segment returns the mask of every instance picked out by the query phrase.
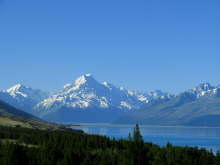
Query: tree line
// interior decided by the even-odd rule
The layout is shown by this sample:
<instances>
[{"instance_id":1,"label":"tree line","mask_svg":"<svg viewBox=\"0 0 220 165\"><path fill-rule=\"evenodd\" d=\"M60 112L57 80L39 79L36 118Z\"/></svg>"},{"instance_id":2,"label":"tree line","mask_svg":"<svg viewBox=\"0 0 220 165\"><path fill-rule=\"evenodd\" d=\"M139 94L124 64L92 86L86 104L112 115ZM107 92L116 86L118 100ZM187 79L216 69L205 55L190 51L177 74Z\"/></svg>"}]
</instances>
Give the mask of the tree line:
<instances>
[{"instance_id":1,"label":"tree line","mask_svg":"<svg viewBox=\"0 0 220 165\"><path fill-rule=\"evenodd\" d=\"M129 134L128 140L117 140L108 138L103 136L93 135L89 135L79 132L71 130L61 131L48 131L20 128L0 127L0 164L3 165L220 165L220 153L214 154L212 152L194 147L178 147L168 144L165 148L151 143L145 143L142 138L140 130L138 125L136 125L132 134Z\"/></svg>"}]
</instances>

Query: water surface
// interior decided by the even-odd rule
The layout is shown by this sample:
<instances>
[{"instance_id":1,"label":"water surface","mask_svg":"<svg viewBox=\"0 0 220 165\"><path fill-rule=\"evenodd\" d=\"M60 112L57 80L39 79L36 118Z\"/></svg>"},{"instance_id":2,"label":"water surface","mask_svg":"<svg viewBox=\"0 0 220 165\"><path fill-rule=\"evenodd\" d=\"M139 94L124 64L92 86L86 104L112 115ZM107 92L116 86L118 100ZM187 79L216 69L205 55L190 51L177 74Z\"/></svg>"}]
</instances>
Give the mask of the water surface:
<instances>
[{"instance_id":1,"label":"water surface","mask_svg":"<svg viewBox=\"0 0 220 165\"><path fill-rule=\"evenodd\" d=\"M209 150L213 150L215 152L219 150L220 150L220 128L204 127L173 127L151 126L140 126L142 135L145 141L147 142L151 142L159 145L162 146L166 145L169 142L173 144L173 145L182 146L191 146L196 147L205 148ZM109 137L118 139L122 138L124 139L128 138L128 134L133 131L134 125L122 125L100 124L82 124L81 123L82 127L81 129L87 133L92 134L104 135Z\"/></svg>"}]
</instances>

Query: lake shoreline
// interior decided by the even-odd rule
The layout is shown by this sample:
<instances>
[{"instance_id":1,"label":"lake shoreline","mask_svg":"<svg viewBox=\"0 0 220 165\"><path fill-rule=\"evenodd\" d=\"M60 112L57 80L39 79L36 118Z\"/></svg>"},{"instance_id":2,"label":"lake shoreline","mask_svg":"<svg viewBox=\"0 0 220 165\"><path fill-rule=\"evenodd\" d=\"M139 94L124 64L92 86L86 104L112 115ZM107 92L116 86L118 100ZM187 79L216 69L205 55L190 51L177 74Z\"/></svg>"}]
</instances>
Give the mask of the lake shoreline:
<instances>
[{"instance_id":1,"label":"lake shoreline","mask_svg":"<svg viewBox=\"0 0 220 165\"><path fill-rule=\"evenodd\" d=\"M77 127L79 128L85 126L102 126L117 127L131 127L137 125L135 124L121 124L105 123L74 123L70 124L64 124L72 127ZM167 128L220 128L220 127L206 126L194 126L178 125L174 126L176 125L145 125L139 124L140 127L156 127L161 128L159 127L164 128L162 127Z\"/></svg>"},{"instance_id":2,"label":"lake shoreline","mask_svg":"<svg viewBox=\"0 0 220 165\"><path fill-rule=\"evenodd\" d=\"M183 146L205 148L208 150L212 150L216 152L220 149L220 127L197 127L175 126L160 126L140 125L141 133L143 138L145 142L149 142L161 146L165 146L168 142L176 146ZM129 133L132 133L133 129L135 125L127 125L104 123L80 123L80 129L84 131L87 134L105 136L111 139L128 139Z\"/></svg>"}]
</instances>

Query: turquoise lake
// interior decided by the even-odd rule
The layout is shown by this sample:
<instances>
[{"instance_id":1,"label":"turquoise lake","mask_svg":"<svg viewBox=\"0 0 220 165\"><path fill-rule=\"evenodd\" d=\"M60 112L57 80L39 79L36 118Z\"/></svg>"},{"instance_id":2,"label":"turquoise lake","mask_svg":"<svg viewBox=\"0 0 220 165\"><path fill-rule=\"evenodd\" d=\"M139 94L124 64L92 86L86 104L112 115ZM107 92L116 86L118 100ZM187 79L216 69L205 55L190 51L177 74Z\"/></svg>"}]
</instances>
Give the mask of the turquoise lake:
<instances>
[{"instance_id":1,"label":"turquoise lake","mask_svg":"<svg viewBox=\"0 0 220 165\"><path fill-rule=\"evenodd\" d=\"M147 142L151 142L159 145L162 146L166 145L169 142L173 144L173 145L182 146L190 146L202 148L207 148L205 149L211 150L215 152L219 150L220 150L220 128L192 127L174 127L152 126L140 126L142 135L145 141ZM128 136L129 132L132 132L134 127L133 125L120 125L100 124L81 124L82 128L79 129L81 129L85 132L91 134L104 135L109 137L112 138L120 139L121 138L126 139Z\"/></svg>"}]
</instances>

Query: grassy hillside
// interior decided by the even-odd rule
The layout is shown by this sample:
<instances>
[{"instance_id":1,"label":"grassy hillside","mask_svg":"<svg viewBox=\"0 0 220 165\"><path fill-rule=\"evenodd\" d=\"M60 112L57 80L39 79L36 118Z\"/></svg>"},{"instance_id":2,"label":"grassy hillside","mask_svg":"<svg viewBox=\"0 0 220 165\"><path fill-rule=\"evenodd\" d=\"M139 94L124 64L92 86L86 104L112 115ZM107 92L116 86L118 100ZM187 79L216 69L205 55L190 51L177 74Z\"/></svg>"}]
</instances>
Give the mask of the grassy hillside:
<instances>
[{"instance_id":1,"label":"grassy hillside","mask_svg":"<svg viewBox=\"0 0 220 165\"><path fill-rule=\"evenodd\" d=\"M42 120L27 113L17 109L2 101L0 101L0 126L4 126L15 127L31 128L47 130L65 129L65 127L64 126L52 123L49 123Z\"/></svg>"}]
</instances>

